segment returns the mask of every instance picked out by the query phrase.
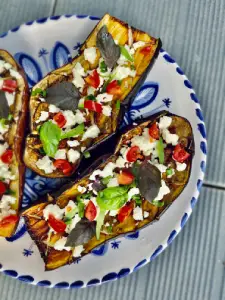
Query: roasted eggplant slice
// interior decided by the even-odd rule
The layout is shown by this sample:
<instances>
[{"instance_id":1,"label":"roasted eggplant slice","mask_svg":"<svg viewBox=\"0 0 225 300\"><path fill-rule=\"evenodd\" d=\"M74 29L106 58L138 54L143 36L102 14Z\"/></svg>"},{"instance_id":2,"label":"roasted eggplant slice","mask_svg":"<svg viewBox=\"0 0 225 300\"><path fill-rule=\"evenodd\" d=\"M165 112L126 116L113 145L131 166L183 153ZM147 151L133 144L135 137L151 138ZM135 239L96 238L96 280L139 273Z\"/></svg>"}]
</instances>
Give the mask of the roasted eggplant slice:
<instances>
[{"instance_id":1,"label":"roasted eggplant slice","mask_svg":"<svg viewBox=\"0 0 225 300\"><path fill-rule=\"evenodd\" d=\"M191 125L186 119L164 111L131 128L124 130L118 141L114 154L84 177L78 180L74 184L55 199L49 198L53 203L46 202L27 209L23 214L29 233L38 246L45 263L46 270L51 270L72 262L80 256L84 256L106 241L128 233L141 229L159 219L162 214L184 189L189 179L194 151L194 140Z\"/></svg>"},{"instance_id":2,"label":"roasted eggplant slice","mask_svg":"<svg viewBox=\"0 0 225 300\"><path fill-rule=\"evenodd\" d=\"M24 141L26 126L26 119L28 110L29 90L26 78L24 72L9 53L4 50L0 50L0 236L9 237L14 233L19 219L18 212L22 200L24 180L25 166L23 162L23 157Z\"/></svg>"},{"instance_id":3,"label":"roasted eggplant slice","mask_svg":"<svg viewBox=\"0 0 225 300\"><path fill-rule=\"evenodd\" d=\"M33 87L30 102L30 133L26 140L24 159L26 165L40 175L53 178L71 176L77 169L85 151L94 145L98 146L119 128L125 112L128 108L158 55L161 44L160 39L156 39L137 29L130 27L125 23L107 14L100 21L86 40L81 48L80 53L69 63L58 69L51 72L37 84Z\"/></svg>"}]
</instances>

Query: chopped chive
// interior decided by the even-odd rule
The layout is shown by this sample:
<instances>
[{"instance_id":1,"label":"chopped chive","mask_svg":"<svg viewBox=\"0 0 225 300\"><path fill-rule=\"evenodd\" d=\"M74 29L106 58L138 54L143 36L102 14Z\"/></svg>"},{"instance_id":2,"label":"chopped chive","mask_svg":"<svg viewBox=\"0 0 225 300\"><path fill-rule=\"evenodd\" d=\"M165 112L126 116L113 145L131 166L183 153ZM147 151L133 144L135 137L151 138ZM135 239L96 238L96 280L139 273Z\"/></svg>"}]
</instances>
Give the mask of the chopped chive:
<instances>
[{"instance_id":1,"label":"chopped chive","mask_svg":"<svg viewBox=\"0 0 225 300\"><path fill-rule=\"evenodd\" d=\"M173 174L173 170L170 168L169 167L166 171L166 175L169 176Z\"/></svg>"},{"instance_id":2,"label":"chopped chive","mask_svg":"<svg viewBox=\"0 0 225 300\"><path fill-rule=\"evenodd\" d=\"M134 60L133 58L128 51L124 46L120 46L120 50L122 55L128 60L131 62L135 61Z\"/></svg>"},{"instance_id":3,"label":"chopped chive","mask_svg":"<svg viewBox=\"0 0 225 300\"><path fill-rule=\"evenodd\" d=\"M140 195L135 195L131 198L134 200L135 200L137 206L141 206L142 202L141 197Z\"/></svg>"},{"instance_id":4,"label":"chopped chive","mask_svg":"<svg viewBox=\"0 0 225 300\"><path fill-rule=\"evenodd\" d=\"M109 233L112 233L113 229L112 225L108 226L106 227L108 228L106 228Z\"/></svg>"},{"instance_id":5,"label":"chopped chive","mask_svg":"<svg viewBox=\"0 0 225 300\"><path fill-rule=\"evenodd\" d=\"M78 202L78 214L80 218L83 218L84 216L84 208L85 206L83 202Z\"/></svg>"},{"instance_id":6,"label":"chopped chive","mask_svg":"<svg viewBox=\"0 0 225 300\"><path fill-rule=\"evenodd\" d=\"M41 93L44 98L47 96L47 91L45 90L43 91L41 92L43 93Z\"/></svg>"},{"instance_id":7,"label":"chopped chive","mask_svg":"<svg viewBox=\"0 0 225 300\"><path fill-rule=\"evenodd\" d=\"M153 199L152 204L157 207L161 207L164 206L164 201L160 201L154 200Z\"/></svg>"},{"instance_id":8,"label":"chopped chive","mask_svg":"<svg viewBox=\"0 0 225 300\"><path fill-rule=\"evenodd\" d=\"M85 158L87 159L91 157L91 155L89 151L87 151L83 153Z\"/></svg>"},{"instance_id":9,"label":"chopped chive","mask_svg":"<svg viewBox=\"0 0 225 300\"><path fill-rule=\"evenodd\" d=\"M164 147L162 138L160 137L159 141L158 139L157 147L159 160L160 164L163 164L164 162Z\"/></svg>"},{"instance_id":10,"label":"chopped chive","mask_svg":"<svg viewBox=\"0 0 225 300\"><path fill-rule=\"evenodd\" d=\"M7 119L8 121L12 121L13 119L13 115L11 114L9 114Z\"/></svg>"},{"instance_id":11,"label":"chopped chive","mask_svg":"<svg viewBox=\"0 0 225 300\"><path fill-rule=\"evenodd\" d=\"M117 100L116 105L116 109L119 110L120 110L120 102L121 101Z\"/></svg>"},{"instance_id":12,"label":"chopped chive","mask_svg":"<svg viewBox=\"0 0 225 300\"><path fill-rule=\"evenodd\" d=\"M108 72L107 71L107 66L103 60L100 64L100 69L102 73Z\"/></svg>"},{"instance_id":13,"label":"chopped chive","mask_svg":"<svg viewBox=\"0 0 225 300\"><path fill-rule=\"evenodd\" d=\"M89 100L96 100L96 97L93 95L91 94L87 96L86 99Z\"/></svg>"}]
</instances>

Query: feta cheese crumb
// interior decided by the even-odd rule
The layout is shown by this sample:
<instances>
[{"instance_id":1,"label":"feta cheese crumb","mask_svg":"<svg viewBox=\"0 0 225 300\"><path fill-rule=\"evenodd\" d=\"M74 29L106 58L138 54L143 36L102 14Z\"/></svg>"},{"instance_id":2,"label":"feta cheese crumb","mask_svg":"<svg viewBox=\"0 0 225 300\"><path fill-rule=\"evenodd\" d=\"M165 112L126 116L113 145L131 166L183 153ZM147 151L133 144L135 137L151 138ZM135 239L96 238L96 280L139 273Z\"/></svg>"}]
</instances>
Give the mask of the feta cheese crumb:
<instances>
[{"instance_id":1,"label":"feta cheese crumb","mask_svg":"<svg viewBox=\"0 0 225 300\"><path fill-rule=\"evenodd\" d=\"M138 206L134 208L133 212L133 216L134 220L139 221L143 220L143 217L142 208Z\"/></svg>"},{"instance_id":2,"label":"feta cheese crumb","mask_svg":"<svg viewBox=\"0 0 225 300\"><path fill-rule=\"evenodd\" d=\"M78 191L78 192L82 193L82 194L86 192L87 189L85 187L78 185L77 189Z\"/></svg>"},{"instance_id":3,"label":"feta cheese crumb","mask_svg":"<svg viewBox=\"0 0 225 300\"><path fill-rule=\"evenodd\" d=\"M94 181L96 176L100 175L99 176L104 178L109 176L113 176L113 170L115 169L116 165L114 163L110 162L104 167L104 169L102 170L95 170L91 175L89 178L89 179Z\"/></svg>"},{"instance_id":4,"label":"feta cheese crumb","mask_svg":"<svg viewBox=\"0 0 225 300\"><path fill-rule=\"evenodd\" d=\"M167 168L167 166L164 166L166 165L156 163L155 165L154 163L155 167L157 167L160 172L162 173L166 172Z\"/></svg>"},{"instance_id":5,"label":"feta cheese crumb","mask_svg":"<svg viewBox=\"0 0 225 300\"><path fill-rule=\"evenodd\" d=\"M65 251L70 251L71 249L71 247L65 247L65 246L67 239L66 237L61 237L59 240L58 239L54 245L54 249L60 251L67 250Z\"/></svg>"},{"instance_id":6,"label":"feta cheese crumb","mask_svg":"<svg viewBox=\"0 0 225 300\"><path fill-rule=\"evenodd\" d=\"M144 219L148 218L149 216L149 212L145 211L144 212Z\"/></svg>"},{"instance_id":7,"label":"feta cheese crumb","mask_svg":"<svg viewBox=\"0 0 225 300\"><path fill-rule=\"evenodd\" d=\"M179 138L180 137L176 134L171 134L168 129L163 129L162 134L163 139L165 140L167 144L172 144L173 146L177 145Z\"/></svg>"},{"instance_id":8,"label":"feta cheese crumb","mask_svg":"<svg viewBox=\"0 0 225 300\"><path fill-rule=\"evenodd\" d=\"M5 96L7 100L8 105L9 107L14 104L15 98L15 93L16 92L12 93L5 92Z\"/></svg>"},{"instance_id":9,"label":"feta cheese crumb","mask_svg":"<svg viewBox=\"0 0 225 300\"><path fill-rule=\"evenodd\" d=\"M72 220L71 224L68 224L66 230L67 233L69 233L73 230L71 229L74 229L76 225L81 219L77 213Z\"/></svg>"},{"instance_id":10,"label":"feta cheese crumb","mask_svg":"<svg viewBox=\"0 0 225 300\"><path fill-rule=\"evenodd\" d=\"M108 106L107 106L102 106L102 112L104 115L109 117L110 115L111 117L112 107Z\"/></svg>"},{"instance_id":11,"label":"feta cheese crumb","mask_svg":"<svg viewBox=\"0 0 225 300\"><path fill-rule=\"evenodd\" d=\"M75 117L75 122L78 124L84 123L85 122L85 118L80 110L78 110L80 109L76 110Z\"/></svg>"},{"instance_id":12,"label":"feta cheese crumb","mask_svg":"<svg viewBox=\"0 0 225 300\"><path fill-rule=\"evenodd\" d=\"M164 195L169 194L170 192L170 190L166 184L164 180L161 180L161 186L159 190L159 192L156 198L155 197L155 201L159 201L163 199Z\"/></svg>"},{"instance_id":13,"label":"feta cheese crumb","mask_svg":"<svg viewBox=\"0 0 225 300\"><path fill-rule=\"evenodd\" d=\"M159 129L166 129L170 126L172 122L172 118L167 116L162 116L164 117L161 117L158 126L159 124Z\"/></svg>"},{"instance_id":14,"label":"feta cheese crumb","mask_svg":"<svg viewBox=\"0 0 225 300\"><path fill-rule=\"evenodd\" d=\"M80 158L80 153L76 150L70 149L67 154L69 162L74 163Z\"/></svg>"},{"instance_id":15,"label":"feta cheese crumb","mask_svg":"<svg viewBox=\"0 0 225 300\"><path fill-rule=\"evenodd\" d=\"M185 170L187 166L187 164L186 163L182 163L176 162L176 167L177 171L179 171L180 172Z\"/></svg>"},{"instance_id":16,"label":"feta cheese crumb","mask_svg":"<svg viewBox=\"0 0 225 300\"><path fill-rule=\"evenodd\" d=\"M54 216L57 219L62 219L65 211L65 209L60 209L60 207L58 205L54 204L50 204L46 206L43 211L43 216L46 221L48 220L50 214Z\"/></svg>"},{"instance_id":17,"label":"feta cheese crumb","mask_svg":"<svg viewBox=\"0 0 225 300\"><path fill-rule=\"evenodd\" d=\"M8 143L3 143L5 144L0 144L0 156L6 151L9 146Z\"/></svg>"},{"instance_id":18,"label":"feta cheese crumb","mask_svg":"<svg viewBox=\"0 0 225 300\"><path fill-rule=\"evenodd\" d=\"M107 186L108 187L112 187L119 186L119 184L117 178L111 178L108 183Z\"/></svg>"},{"instance_id":19,"label":"feta cheese crumb","mask_svg":"<svg viewBox=\"0 0 225 300\"><path fill-rule=\"evenodd\" d=\"M136 187L132 188L128 191L128 201L131 200L134 195L139 195L140 193L140 192L139 188L134 188Z\"/></svg>"},{"instance_id":20,"label":"feta cheese crumb","mask_svg":"<svg viewBox=\"0 0 225 300\"><path fill-rule=\"evenodd\" d=\"M48 119L49 115L49 112L43 111L41 111L41 115L40 115L39 119L36 120L36 123L39 123L44 121Z\"/></svg>"},{"instance_id":21,"label":"feta cheese crumb","mask_svg":"<svg viewBox=\"0 0 225 300\"><path fill-rule=\"evenodd\" d=\"M76 147L80 145L80 143L76 140L68 140L67 143L69 147Z\"/></svg>"},{"instance_id":22,"label":"feta cheese crumb","mask_svg":"<svg viewBox=\"0 0 225 300\"><path fill-rule=\"evenodd\" d=\"M41 170L43 170L46 174L50 174L51 173L55 170L56 170L56 169L53 164L51 160L50 160L48 156L44 156L44 157L40 159L36 162L36 166Z\"/></svg>"},{"instance_id":23,"label":"feta cheese crumb","mask_svg":"<svg viewBox=\"0 0 225 300\"><path fill-rule=\"evenodd\" d=\"M89 138L95 138L99 135L100 131L97 125L93 124L95 125L91 125L84 134L82 138L82 142L83 141Z\"/></svg>"},{"instance_id":24,"label":"feta cheese crumb","mask_svg":"<svg viewBox=\"0 0 225 300\"><path fill-rule=\"evenodd\" d=\"M61 110L59 108L52 104L50 104L49 107L49 112L52 113L57 113Z\"/></svg>"},{"instance_id":25,"label":"feta cheese crumb","mask_svg":"<svg viewBox=\"0 0 225 300\"><path fill-rule=\"evenodd\" d=\"M80 246L76 246L73 253L73 257L80 257L82 252L84 251L84 249L83 245L78 245Z\"/></svg>"},{"instance_id":26,"label":"feta cheese crumb","mask_svg":"<svg viewBox=\"0 0 225 300\"><path fill-rule=\"evenodd\" d=\"M59 159L66 159L66 149L61 149L57 150L57 151L54 157L56 160Z\"/></svg>"},{"instance_id":27,"label":"feta cheese crumb","mask_svg":"<svg viewBox=\"0 0 225 300\"><path fill-rule=\"evenodd\" d=\"M128 67L121 66L117 66L114 72L114 76L115 76L114 78L118 80L124 80L122 79L129 77L127 76L135 77L136 75L136 71L134 70L132 70Z\"/></svg>"},{"instance_id":28,"label":"feta cheese crumb","mask_svg":"<svg viewBox=\"0 0 225 300\"><path fill-rule=\"evenodd\" d=\"M102 103L111 102L113 98L113 95L107 93L104 93L97 95L96 100L97 98L97 102Z\"/></svg>"},{"instance_id":29,"label":"feta cheese crumb","mask_svg":"<svg viewBox=\"0 0 225 300\"><path fill-rule=\"evenodd\" d=\"M85 60L89 61L92 65L95 61L97 56L96 48L94 47L89 47L91 48L86 48L84 51L84 56Z\"/></svg>"},{"instance_id":30,"label":"feta cheese crumb","mask_svg":"<svg viewBox=\"0 0 225 300\"><path fill-rule=\"evenodd\" d=\"M145 46L146 43L142 41L137 41L139 42L135 42L133 45L133 47L135 50L141 47Z\"/></svg>"}]
</instances>

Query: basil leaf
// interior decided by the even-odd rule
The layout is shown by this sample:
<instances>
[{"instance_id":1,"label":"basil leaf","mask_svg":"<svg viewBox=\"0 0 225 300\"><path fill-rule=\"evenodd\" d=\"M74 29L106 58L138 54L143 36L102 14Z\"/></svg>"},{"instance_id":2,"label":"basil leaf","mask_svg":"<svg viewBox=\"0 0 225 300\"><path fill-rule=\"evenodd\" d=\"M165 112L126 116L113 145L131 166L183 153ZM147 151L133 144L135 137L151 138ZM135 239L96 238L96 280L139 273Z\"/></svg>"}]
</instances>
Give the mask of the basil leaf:
<instances>
[{"instance_id":1,"label":"basil leaf","mask_svg":"<svg viewBox=\"0 0 225 300\"><path fill-rule=\"evenodd\" d=\"M62 140L63 139L74 137L78 135L80 135L84 133L84 127L85 129L84 123L83 123L79 125L73 129L63 134L62 134L60 139Z\"/></svg>"},{"instance_id":2,"label":"basil leaf","mask_svg":"<svg viewBox=\"0 0 225 300\"><path fill-rule=\"evenodd\" d=\"M116 210L123 206L127 201L128 200L128 196L127 192L129 187L109 187L98 193L97 200L96 200L101 209L108 210Z\"/></svg>"},{"instance_id":3,"label":"basil leaf","mask_svg":"<svg viewBox=\"0 0 225 300\"><path fill-rule=\"evenodd\" d=\"M67 247L75 247L77 246L86 244L88 242L95 236L96 224L95 222L90 222L90 221L86 219L82 219L77 223L75 227L70 233L67 239L67 241L65 245Z\"/></svg>"},{"instance_id":4,"label":"basil leaf","mask_svg":"<svg viewBox=\"0 0 225 300\"><path fill-rule=\"evenodd\" d=\"M128 51L124 46L120 46L120 50L122 55L128 60L131 62L135 61L134 60L133 58Z\"/></svg>"},{"instance_id":5,"label":"basil leaf","mask_svg":"<svg viewBox=\"0 0 225 300\"><path fill-rule=\"evenodd\" d=\"M158 196L159 190L161 186L161 174L157 167L151 164L146 161L143 162L143 163L139 165L137 163L136 168L136 172L137 187L139 188L141 196L142 196L148 201L152 204L153 200Z\"/></svg>"},{"instance_id":6,"label":"basil leaf","mask_svg":"<svg viewBox=\"0 0 225 300\"><path fill-rule=\"evenodd\" d=\"M160 164L163 164L164 162L164 147L162 138L160 136L160 138L157 144L157 148L159 159Z\"/></svg>"},{"instance_id":7,"label":"basil leaf","mask_svg":"<svg viewBox=\"0 0 225 300\"><path fill-rule=\"evenodd\" d=\"M78 201L78 214L80 218L83 218L84 216L84 210L85 206L84 203L80 201L79 203Z\"/></svg>"},{"instance_id":8,"label":"basil leaf","mask_svg":"<svg viewBox=\"0 0 225 300\"><path fill-rule=\"evenodd\" d=\"M100 237L100 235L101 229L104 222L105 216L105 210L103 210L101 209L99 214L97 218L96 231L96 237L98 241Z\"/></svg>"},{"instance_id":9,"label":"basil leaf","mask_svg":"<svg viewBox=\"0 0 225 300\"><path fill-rule=\"evenodd\" d=\"M109 33L106 25L103 25L97 34L96 41L96 45L98 48L107 66L107 67L112 68L116 65L118 58L119 60L120 54L120 49L118 45L115 42L111 34Z\"/></svg>"},{"instance_id":10,"label":"basil leaf","mask_svg":"<svg viewBox=\"0 0 225 300\"><path fill-rule=\"evenodd\" d=\"M57 151L61 135L61 130L57 125L52 123L51 121L47 121L41 126L40 131L40 138L43 145L44 152L50 157L53 157L54 159L55 154Z\"/></svg>"}]
</instances>

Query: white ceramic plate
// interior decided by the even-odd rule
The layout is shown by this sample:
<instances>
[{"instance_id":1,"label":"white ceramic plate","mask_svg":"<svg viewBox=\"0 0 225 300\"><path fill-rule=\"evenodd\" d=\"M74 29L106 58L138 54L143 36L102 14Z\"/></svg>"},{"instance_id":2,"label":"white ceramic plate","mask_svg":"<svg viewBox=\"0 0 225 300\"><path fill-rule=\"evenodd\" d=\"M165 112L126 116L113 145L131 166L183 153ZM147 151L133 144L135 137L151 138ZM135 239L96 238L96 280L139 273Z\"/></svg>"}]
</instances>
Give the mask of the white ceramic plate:
<instances>
[{"instance_id":1,"label":"white ceramic plate","mask_svg":"<svg viewBox=\"0 0 225 300\"><path fill-rule=\"evenodd\" d=\"M196 150L190 180L184 191L162 217L159 221L137 233L111 241L95 250L89 255L81 259L75 264L63 267L57 270L49 272L44 272L44 264L36 247L27 232L22 220L15 235L9 239L0 238L0 269L3 273L30 283L49 287L76 288L100 284L107 281L115 280L132 272L152 260L170 244L185 224L190 215L198 197L204 175L206 159L206 133L200 106L190 83L174 60L170 57L168 53L162 50L153 68L136 97L130 110L125 117L125 123L133 122L137 117L150 115L160 110L166 109L189 120L193 128ZM65 16L45 18L22 25L0 36L0 48L10 51L24 68L27 75L30 87L40 80L45 74L53 69L61 66L68 61L68 57L76 54L78 48L94 27L99 18L88 16ZM23 207L38 199L39 195L51 190L58 181L42 178L27 170Z\"/></svg>"}]
</instances>

